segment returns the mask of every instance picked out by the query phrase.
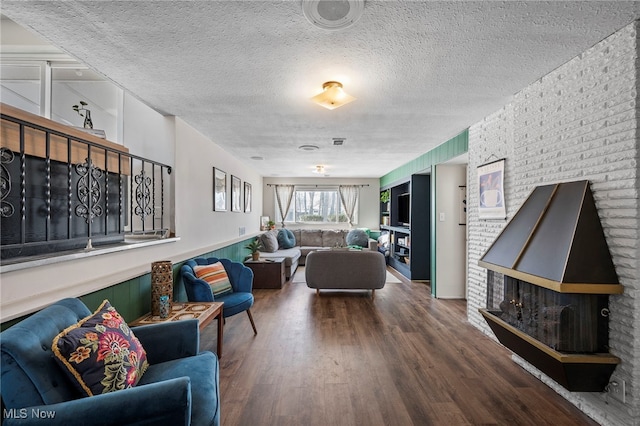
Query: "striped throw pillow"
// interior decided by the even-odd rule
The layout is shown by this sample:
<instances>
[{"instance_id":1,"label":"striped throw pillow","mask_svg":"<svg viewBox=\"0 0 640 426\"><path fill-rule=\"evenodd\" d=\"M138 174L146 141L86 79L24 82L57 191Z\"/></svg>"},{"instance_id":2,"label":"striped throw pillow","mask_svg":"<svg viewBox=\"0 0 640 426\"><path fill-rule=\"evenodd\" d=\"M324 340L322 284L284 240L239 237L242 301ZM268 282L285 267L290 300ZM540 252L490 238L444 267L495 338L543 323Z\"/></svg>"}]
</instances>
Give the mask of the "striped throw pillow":
<instances>
[{"instance_id":1,"label":"striped throw pillow","mask_svg":"<svg viewBox=\"0 0 640 426\"><path fill-rule=\"evenodd\" d=\"M227 274L222 264L220 261L210 265L199 265L194 267L194 270L196 277L202 279L208 283L211 287L214 297L216 297L233 292L233 289Z\"/></svg>"}]
</instances>

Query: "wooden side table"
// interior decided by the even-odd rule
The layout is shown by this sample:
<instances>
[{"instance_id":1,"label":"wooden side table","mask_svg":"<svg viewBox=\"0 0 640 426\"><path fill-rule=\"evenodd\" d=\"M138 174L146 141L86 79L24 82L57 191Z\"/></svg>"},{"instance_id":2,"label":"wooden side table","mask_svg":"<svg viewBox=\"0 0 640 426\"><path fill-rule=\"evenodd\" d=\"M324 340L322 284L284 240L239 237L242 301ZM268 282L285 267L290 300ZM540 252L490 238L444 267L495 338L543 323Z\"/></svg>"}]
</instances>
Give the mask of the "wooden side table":
<instances>
[{"instance_id":1,"label":"wooden side table","mask_svg":"<svg viewBox=\"0 0 640 426\"><path fill-rule=\"evenodd\" d=\"M252 270L254 274L253 289L281 289L285 281L285 258L270 258L266 260L255 261L249 260L243 263Z\"/></svg>"},{"instance_id":2,"label":"wooden side table","mask_svg":"<svg viewBox=\"0 0 640 426\"><path fill-rule=\"evenodd\" d=\"M149 313L129 323L129 326L135 326L190 319L198 319L200 331L203 329L216 317L218 322L217 343L217 354L220 359L222 357L223 337L223 325L224 321L223 316L223 302L174 302L170 313L167 318L162 318Z\"/></svg>"}]
</instances>

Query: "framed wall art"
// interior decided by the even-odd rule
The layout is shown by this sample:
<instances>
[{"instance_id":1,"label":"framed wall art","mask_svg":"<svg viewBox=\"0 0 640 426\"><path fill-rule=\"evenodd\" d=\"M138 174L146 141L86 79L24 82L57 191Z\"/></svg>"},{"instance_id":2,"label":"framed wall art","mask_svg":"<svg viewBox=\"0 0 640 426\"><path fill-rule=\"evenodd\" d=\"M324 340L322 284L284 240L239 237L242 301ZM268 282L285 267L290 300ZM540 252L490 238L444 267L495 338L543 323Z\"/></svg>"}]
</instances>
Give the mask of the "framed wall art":
<instances>
[{"instance_id":1,"label":"framed wall art","mask_svg":"<svg viewBox=\"0 0 640 426\"><path fill-rule=\"evenodd\" d=\"M265 231L269 229L269 225L270 217L268 216L261 216L260 219L260 231Z\"/></svg>"},{"instance_id":2,"label":"framed wall art","mask_svg":"<svg viewBox=\"0 0 640 426\"><path fill-rule=\"evenodd\" d=\"M252 188L250 183L246 182L244 184L244 212L247 213L251 212L252 194Z\"/></svg>"},{"instance_id":3,"label":"framed wall art","mask_svg":"<svg viewBox=\"0 0 640 426\"><path fill-rule=\"evenodd\" d=\"M479 213L479 219L506 219L506 208L504 196L504 169L505 159L501 159L482 165L478 167Z\"/></svg>"},{"instance_id":4,"label":"framed wall art","mask_svg":"<svg viewBox=\"0 0 640 426\"><path fill-rule=\"evenodd\" d=\"M231 210L234 212L242 212L242 198L241 183L241 179L237 177L232 175L231 178L231 188L232 206Z\"/></svg>"},{"instance_id":5,"label":"framed wall art","mask_svg":"<svg viewBox=\"0 0 640 426\"><path fill-rule=\"evenodd\" d=\"M227 200L226 195L227 181L227 177L226 172L214 167L213 170L213 183L214 211L227 211Z\"/></svg>"}]
</instances>

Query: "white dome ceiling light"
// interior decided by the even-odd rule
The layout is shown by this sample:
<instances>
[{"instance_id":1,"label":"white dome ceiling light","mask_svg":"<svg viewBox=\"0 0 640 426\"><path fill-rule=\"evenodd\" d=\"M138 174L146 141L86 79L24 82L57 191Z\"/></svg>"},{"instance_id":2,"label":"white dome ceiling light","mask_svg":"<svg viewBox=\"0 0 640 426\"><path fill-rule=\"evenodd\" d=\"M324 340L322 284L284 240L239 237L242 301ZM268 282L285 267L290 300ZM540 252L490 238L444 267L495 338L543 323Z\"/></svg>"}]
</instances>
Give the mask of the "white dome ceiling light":
<instances>
[{"instance_id":1,"label":"white dome ceiling light","mask_svg":"<svg viewBox=\"0 0 640 426\"><path fill-rule=\"evenodd\" d=\"M313 173L320 174L324 174L325 172L325 166L323 165L316 165L315 168L315 170L313 170Z\"/></svg>"},{"instance_id":2,"label":"white dome ceiling light","mask_svg":"<svg viewBox=\"0 0 640 426\"><path fill-rule=\"evenodd\" d=\"M349 27L355 23L362 15L364 8L364 0L302 0L302 5L303 13L309 22L318 27L325 30L341 30Z\"/></svg>"},{"instance_id":3,"label":"white dome ceiling light","mask_svg":"<svg viewBox=\"0 0 640 426\"><path fill-rule=\"evenodd\" d=\"M312 101L325 108L332 110L355 100L356 98L348 94L344 91L341 82L330 81L323 84L323 91L319 94L311 98Z\"/></svg>"}]
</instances>

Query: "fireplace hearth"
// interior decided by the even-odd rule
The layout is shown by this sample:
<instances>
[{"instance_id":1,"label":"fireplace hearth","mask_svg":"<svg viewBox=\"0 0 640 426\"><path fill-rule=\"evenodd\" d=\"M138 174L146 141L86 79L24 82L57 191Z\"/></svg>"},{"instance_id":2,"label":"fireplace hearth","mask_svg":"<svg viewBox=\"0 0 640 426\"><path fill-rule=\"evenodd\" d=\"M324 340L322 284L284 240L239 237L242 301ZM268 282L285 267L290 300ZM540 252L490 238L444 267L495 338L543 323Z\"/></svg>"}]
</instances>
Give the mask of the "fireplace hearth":
<instances>
[{"instance_id":1,"label":"fireplace hearth","mask_svg":"<svg viewBox=\"0 0 640 426\"><path fill-rule=\"evenodd\" d=\"M603 391L620 359L608 353L608 295L622 293L599 219L588 181L581 181L542 186L535 188L520 209L478 263L488 269L487 282L487 308L479 310L501 343L519 355L570 391Z\"/></svg>"}]
</instances>

